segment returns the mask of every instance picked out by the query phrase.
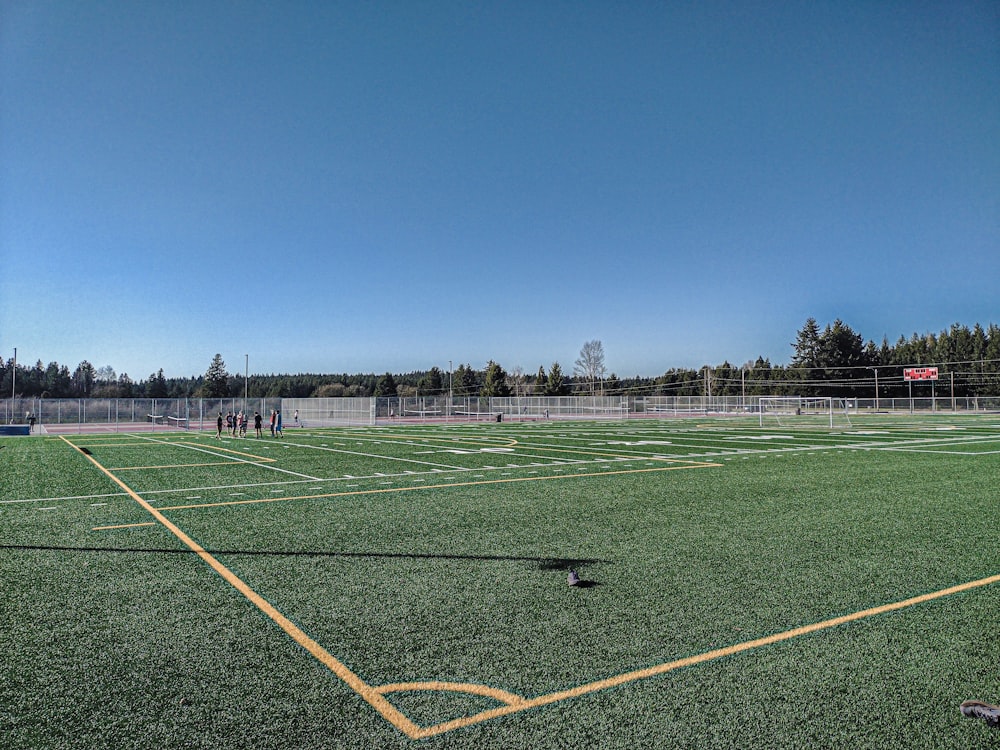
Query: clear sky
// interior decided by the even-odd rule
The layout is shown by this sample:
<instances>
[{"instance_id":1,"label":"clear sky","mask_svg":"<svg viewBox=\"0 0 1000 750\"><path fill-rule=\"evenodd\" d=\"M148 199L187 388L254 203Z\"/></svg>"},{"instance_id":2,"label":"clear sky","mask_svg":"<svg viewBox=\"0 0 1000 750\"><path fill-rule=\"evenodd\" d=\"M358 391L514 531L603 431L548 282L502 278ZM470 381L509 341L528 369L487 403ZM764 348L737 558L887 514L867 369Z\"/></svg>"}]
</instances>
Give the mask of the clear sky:
<instances>
[{"instance_id":1,"label":"clear sky","mask_svg":"<svg viewBox=\"0 0 1000 750\"><path fill-rule=\"evenodd\" d=\"M585 341L602 341L608 370L622 377L766 357L787 364L796 332L813 316L822 328L840 317L867 341L1000 321L1000 2L813 2L477 1L291 2L0 0L0 358L75 366L84 359L140 381L162 367L169 378L203 374L218 351L231 372L272 373L402 372L491 360L531 373L556 361L569 373Z\"/></svg>"}]
</instances>

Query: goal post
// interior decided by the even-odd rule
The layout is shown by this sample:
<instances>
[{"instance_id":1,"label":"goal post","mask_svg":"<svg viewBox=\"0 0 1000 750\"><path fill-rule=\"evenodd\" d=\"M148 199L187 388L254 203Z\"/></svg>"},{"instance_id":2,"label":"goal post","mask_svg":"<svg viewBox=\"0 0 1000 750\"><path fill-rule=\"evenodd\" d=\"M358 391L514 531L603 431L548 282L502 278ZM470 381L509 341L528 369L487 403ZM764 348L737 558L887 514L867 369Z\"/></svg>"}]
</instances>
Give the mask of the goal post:
<instances>
[{"instance_id":1,"label":"goal post","mask_svg":"<svg viewBox=\"0 0 1000 750\"><path fill-rule=\"evenodd\" d=\"M840 427L851 426L850 415L851 400L831 397L779 396L761 396L759 400L759 423L761 427L769 426L792 427Z\"/></svg>"}]
</instances>

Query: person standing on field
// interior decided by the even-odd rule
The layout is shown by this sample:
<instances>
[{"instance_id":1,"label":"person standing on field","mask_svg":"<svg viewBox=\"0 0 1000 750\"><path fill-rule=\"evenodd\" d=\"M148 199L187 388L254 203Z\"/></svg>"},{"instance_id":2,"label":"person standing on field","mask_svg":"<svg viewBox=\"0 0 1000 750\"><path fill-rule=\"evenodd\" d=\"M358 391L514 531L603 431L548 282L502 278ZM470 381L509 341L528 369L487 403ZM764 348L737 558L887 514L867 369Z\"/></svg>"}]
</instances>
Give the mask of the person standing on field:
<instances>
[{"instance_id":1,"label":"person standing on field","mask_svg":"<svg viewBox=\"0 0 1000 750\"><path fill-rule=\"evenodd\" d=\"M272 410L270 417L270 432L272 437L275 437L275 431L276 411Z\"/></svg>"},{"instance_id":2,"label":"person standing on field","mask_svg":"<svg viewBox=\"0 0 1000 750\"><path fill-rule=\"evenodd\" d=\"M255 433L257 438L262 438L262 417L259 412L260 411L255 411L254 417Z\"/></svg>"},{"instance_id":3,"label":"person standing on field","mask_svg":"<svg viewBox=\"0 0 1000 750\"><path fill-rule=\"evenodd\" d=\"M221 437L223 425L223 418L221 410L218 415L217 422L217 438L221 440Z\"/></svg>"},{"instance_id":4,"label":"person standing on field","mask_svg":"<svg viewBox=\"0 0 1000 750\"><path fill-rule=\"evenodd\" d=\"M276 418L275 431L277 437L282 437L282 421L281 412L277 410L276 414Z\"/></svg>"}]
</instances>

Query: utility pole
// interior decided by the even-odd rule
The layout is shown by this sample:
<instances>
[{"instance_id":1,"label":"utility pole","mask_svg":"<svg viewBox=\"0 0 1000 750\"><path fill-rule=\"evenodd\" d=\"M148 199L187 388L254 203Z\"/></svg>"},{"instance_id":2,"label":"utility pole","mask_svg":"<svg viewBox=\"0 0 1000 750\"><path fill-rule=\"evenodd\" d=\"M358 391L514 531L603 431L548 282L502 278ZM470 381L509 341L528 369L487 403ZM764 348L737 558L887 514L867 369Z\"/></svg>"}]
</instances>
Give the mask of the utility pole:
<instances>
[{"instance_id":1,"label":"utility pole","mask_svg":"<svg viewBox=\"0 0 1000 750\"><path fill-rule=\"evenodd\" d=\"M16 395L16 378L17 356L17 348L14 346L14 355L12 373L11 420L10 420L12 424L14 420L15 408L14 399Z\"/></svg>"}]
</instances>

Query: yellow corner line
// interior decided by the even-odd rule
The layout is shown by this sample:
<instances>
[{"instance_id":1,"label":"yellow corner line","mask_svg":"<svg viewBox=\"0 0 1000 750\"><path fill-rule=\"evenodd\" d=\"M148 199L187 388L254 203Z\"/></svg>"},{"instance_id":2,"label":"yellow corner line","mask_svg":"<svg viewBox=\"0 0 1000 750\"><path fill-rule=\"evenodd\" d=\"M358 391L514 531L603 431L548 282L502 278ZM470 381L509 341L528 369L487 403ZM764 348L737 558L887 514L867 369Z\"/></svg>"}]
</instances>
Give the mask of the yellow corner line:
<instances>
[{"instance_id":1,"label":"yellow corner line","mask_svg":"<svg viewBox=\"0 0 1000 750\"><path fill-rule=\"evenodd\" d=\"M160 506L161 511L195 509L214 507L334 498L364 495L465 487L506 483L568 479L651 472L675 471L689 469L719 467L723 464L709 463L696 463L692 462L677 466L598 472L510 478L401 487L378 488L301 496L266 498L171 506Z\"/></svg>"},{"instance_id":2,"label":"yellow corner line","mask_svg":"<svg viewBox=\"0 0 1000 750\"><path fill-rule=\"evenodd\" d=\"M396 692L419 691L438 691L459 692L491 698L499 702L514 706L524 706L528 701L523 697L504 690L479 684L438 681L398 683L383 685L374 689L380 694Z\"/></svg>"},{"instance_id":3,"label":"yellow corner line","mask_svg":"<svg viewBox=\"0 0 1000 750\"><path fill-rule=\"evenodd\" d=\"M212 555L94 458L63 438L65 442L76 450L120 487L134 500L231 585L288 634L296 642L335 674L356 692L388 721L410 737L416 738L421 729L394 707L380 694L293 623Z\"/></svg>"},{"instance_id":4,"label":"yellow corner line","mask_svg":"<svg viewBox=\"0 0 1000 750\"><path fill-rule=\"evenodd\" d=\"M517 703L512 703L470 716L464 717L421 729L419 737L424 738L514 713L550 704L688 667L782 642L870 617L903 609L944 597L1000 582L1000 574L921 595L904 600L867 609L748 641L585 684L565 690L551 693Z\"/></svg>"}]
</instances>

